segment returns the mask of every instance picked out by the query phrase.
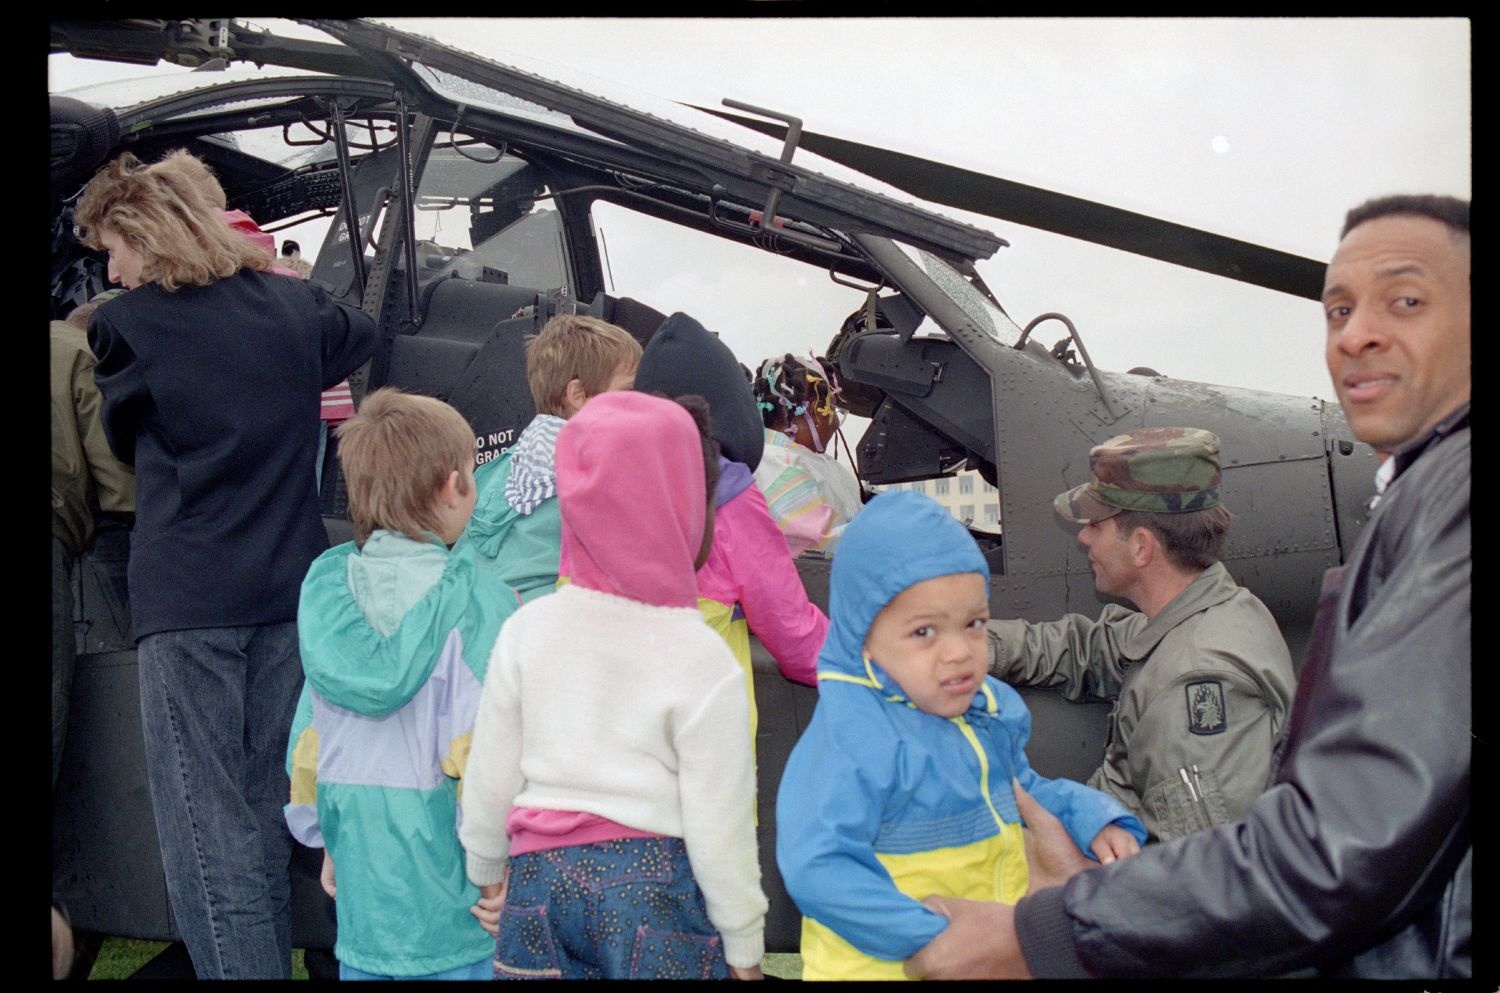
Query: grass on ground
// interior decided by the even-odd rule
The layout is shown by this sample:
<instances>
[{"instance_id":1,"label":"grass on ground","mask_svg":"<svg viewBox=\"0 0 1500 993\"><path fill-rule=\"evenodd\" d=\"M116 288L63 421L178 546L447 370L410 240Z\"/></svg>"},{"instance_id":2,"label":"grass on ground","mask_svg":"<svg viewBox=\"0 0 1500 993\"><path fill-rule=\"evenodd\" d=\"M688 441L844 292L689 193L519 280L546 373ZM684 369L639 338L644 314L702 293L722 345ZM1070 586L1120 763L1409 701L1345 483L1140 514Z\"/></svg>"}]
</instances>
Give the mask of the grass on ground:
<instances>
[{"instance_id":1,"label":"grass on ground","mask_svg":"<svg viewBox=\"0 0 1500 993\"><path fill-rule=\"evenodd\" d=\"M168 945L164 942L149 941L121 938L106 938L103 942L88 977L90 979L126 979Z\"/></svg>"},{"instance_id":2,"label":"grass on ground","mask_svg":"<svg viewBox=\"0 0 1500 993\"><path fill-rule=\"evenodd\" d=\"M166 942L109 937L104 940L87 979L127 979L168 946ZM303 963L303 950L293 949L293 979L308 979L307 973Z\"/></svg>"},{"instance_id":3,"label":"grass on ground","mask_svg":"<svg viewBox=\"0 0 1500 993\"><path fill-rule=\"evenodd\" d=\"M789 953L766 953L763 963L763 971L765 975L787 980L800 980L802 975L802 961L799 954Z\"/></svg>"}]
</instances>

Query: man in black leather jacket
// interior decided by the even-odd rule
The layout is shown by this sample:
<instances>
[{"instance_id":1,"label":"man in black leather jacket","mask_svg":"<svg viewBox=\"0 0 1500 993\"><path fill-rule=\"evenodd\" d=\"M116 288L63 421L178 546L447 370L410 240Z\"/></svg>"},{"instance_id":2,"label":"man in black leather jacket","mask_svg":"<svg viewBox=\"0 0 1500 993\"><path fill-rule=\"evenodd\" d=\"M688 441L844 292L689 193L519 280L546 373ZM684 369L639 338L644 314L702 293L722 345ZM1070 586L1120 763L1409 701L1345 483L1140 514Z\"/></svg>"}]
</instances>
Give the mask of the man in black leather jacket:
<instances>
[{"instance_id":1,"label":"man in black leather jacket","mask_svg":"<svg viewBox=\"0 0 1500 993\"><path fill-rule=\"evenodd\" d=\"M1377 505L1346 565L1329 571L1283 744L1267 787L1242 820L1157 846L1107 867L1076 872L1059 849L1044 846L1033 868L1038 877L1074 875L1062 886L1037 887L1015 907L929 898L954 923L907 965L909 973L932 976L1274 976L1305 969L1332 976L1433 979L1471 976L1472 970L1470 398L1471 394L1469 202L1445 197L1407 196L1374 200L1350 212L1324 287L1329 369L1352 430L1382 456ZM1051 835L1041 816L1027 816L1038 841Z\"/></svg>"}]
</instances>

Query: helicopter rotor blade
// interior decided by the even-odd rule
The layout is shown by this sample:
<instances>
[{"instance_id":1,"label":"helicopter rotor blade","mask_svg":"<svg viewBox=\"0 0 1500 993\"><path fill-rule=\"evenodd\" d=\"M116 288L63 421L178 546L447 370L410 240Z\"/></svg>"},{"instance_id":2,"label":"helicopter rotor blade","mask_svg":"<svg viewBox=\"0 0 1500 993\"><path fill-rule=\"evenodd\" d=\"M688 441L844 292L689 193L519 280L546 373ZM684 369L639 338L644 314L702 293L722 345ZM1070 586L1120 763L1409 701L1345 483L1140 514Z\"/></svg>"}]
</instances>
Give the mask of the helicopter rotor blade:
<instances>
[{"instance_id":1,"label":"helicopter rotor blade","mask_svg":"<svg viewBox=\"0 0 1500 993\"><path fill-rule=\"evenodd\" d=\"M1156 218L884 148L803 130L797 145L933 203L937 203L1314 300L1321 299L1326 263ZM687 105L784 141L787 126L706 107Z\"/></svg>"}]
</instances>

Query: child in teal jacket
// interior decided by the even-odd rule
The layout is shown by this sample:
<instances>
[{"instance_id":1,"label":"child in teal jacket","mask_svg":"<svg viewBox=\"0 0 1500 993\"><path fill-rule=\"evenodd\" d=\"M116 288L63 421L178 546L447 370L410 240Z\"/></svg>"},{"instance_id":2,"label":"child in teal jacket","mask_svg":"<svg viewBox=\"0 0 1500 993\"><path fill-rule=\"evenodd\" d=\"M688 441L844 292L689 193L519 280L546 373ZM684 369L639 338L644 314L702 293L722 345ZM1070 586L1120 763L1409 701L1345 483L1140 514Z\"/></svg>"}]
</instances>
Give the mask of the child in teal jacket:
<instances>
[{"instance_id":1,"label":"child in teal jacket","mask_svg":"<svg viewBox=\"0 0 1500 993\"><path fill-rule=\"evenodd\" d=\"M472 433L461 414L443 402L384 388L367 397L358 414L337 429L356 540L328 550L313 563L302 586L298 622L306 681L291 732L287 757L292 791L285 817L293 835L305 845L325 848L323 886L336 901L340 978L490 979L493 943L472 911L482 891L467 881L456 827L459 789L488 661L501 624L519 604L515 592L479 568L472 551L450 551L474 505Z\"/></svg>"},{"instance_id":2,"label":"child in teal jacket","mask_svg":"<svg viewBox=\"0 0 1500 993\"><path fill-rule=\"evenodd\" d=\"M476 471L478 495L474 512L455 548L473 550L481 567L518 591L525 603L552 592L558 583L561 525L556 489L554 458L557 437L563 425L592 395L631 387L643 350L626 330L591 316L563 314L552 318L526 348L527 379L537 413L511 447Z\"/></svg>"}]
</instances>

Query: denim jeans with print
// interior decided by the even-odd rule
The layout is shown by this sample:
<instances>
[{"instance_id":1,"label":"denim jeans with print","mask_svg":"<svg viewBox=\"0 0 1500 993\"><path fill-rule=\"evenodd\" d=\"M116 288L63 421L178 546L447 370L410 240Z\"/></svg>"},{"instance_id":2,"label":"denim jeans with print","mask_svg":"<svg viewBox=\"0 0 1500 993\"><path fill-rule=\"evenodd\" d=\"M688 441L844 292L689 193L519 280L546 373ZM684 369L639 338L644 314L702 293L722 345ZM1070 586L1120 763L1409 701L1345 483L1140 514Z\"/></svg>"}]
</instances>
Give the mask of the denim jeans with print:
<instances>
[{"instance_id":1,"label":"denim jeans with print","mask_svg":"<svg viewBox=\"0 0 1500 993\"><path fill-rule=\"evenodd\" d=\"M279 624L166 631L142 637L137 650L148 775L171 910L199 978L290 979L291 928L289 863L293 844L282 814L290 793L285 761L288 734L303 680L295 622Z\"/></svg>"},{"instance_id":2,"label":"denim jeans with print","mask_svg":"<svg viewBox=\"0 0 1500 993\"><path fill-rule=\"evenodd\" d=\"M511 858L506 900L500 918L495 967L496 979L554 978L571 979L727 979L729 975L721 938L708 919L702 894L692 876L683 841L675 837L619 840L531 852Z\"/></svg>"}]
</instances>

